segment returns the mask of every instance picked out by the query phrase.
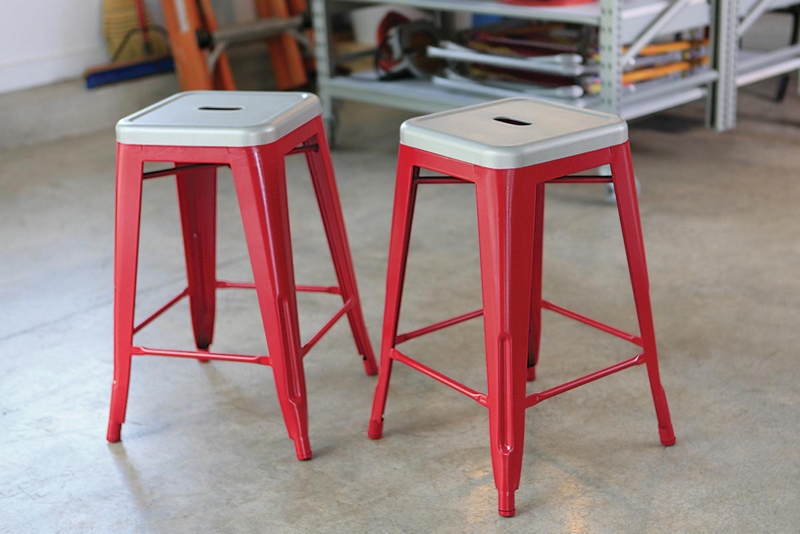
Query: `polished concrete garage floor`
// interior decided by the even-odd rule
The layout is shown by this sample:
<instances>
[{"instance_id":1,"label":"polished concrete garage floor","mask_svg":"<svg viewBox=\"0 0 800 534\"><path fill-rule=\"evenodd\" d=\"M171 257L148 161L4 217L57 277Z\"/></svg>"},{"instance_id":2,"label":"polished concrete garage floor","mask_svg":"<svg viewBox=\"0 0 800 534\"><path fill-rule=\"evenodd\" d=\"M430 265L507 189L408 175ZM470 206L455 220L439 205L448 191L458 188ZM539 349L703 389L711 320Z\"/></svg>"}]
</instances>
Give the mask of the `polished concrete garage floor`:
<instances>
[{"instance_id":1,"label":"polished concrete garage floor","mask_svg":"<svg viewBox=\"0 0 800 534\"><path fill-rule=\"evenodd\" d=\"M800 99L793 93L782 106L766 101L771 82L741 95L739 128L723 135L702 128L703 108L697 104L634 123L631 128L634 162L643 187L641 202L663 376L678 439L676 447L661 447L644 368L636 367L543 403L528 411L523 475L514 519L497 517L484 408L402 365L395 366L383 440L369 441L366 432L375 378L366 376L344 320L305 359L314 459L298 463L282 422L269 367L155 358L135 359L128 415L121 443L109 444L104 439L112 370L112 260L114 192L114 139L111 131L0 154L0 532L796 532L800 521ZM616 211L603 200L602 186L551 185L546 199L545 298L635 332L636 328ZM374 346L379 343L398 126L410 114L351 104L344 109L335 164L364 306ZM420 191L402 328L411 329L480 307L474 191L470 186L429 186ZM185 276L173 179L145 184L139 305L141 317L182 289ZM545 311L542 362L534 389L545 388L634 355L635 347ZM321 225L301 158L289 163L295 267L299 283L332 283ZM406 352L476 388L485 388L480 319L407 343ZM216 350L261 353L266 350L254 293L230 290L220 294ZM249 280L251 275L232 184L226 171L219 184L219 273L221 278ZM190 321L183 303L140 335L143 345L191 348ZM335 296L301 296L301 330L306 340L336 308Z\"/></svg>"}]
</instances>

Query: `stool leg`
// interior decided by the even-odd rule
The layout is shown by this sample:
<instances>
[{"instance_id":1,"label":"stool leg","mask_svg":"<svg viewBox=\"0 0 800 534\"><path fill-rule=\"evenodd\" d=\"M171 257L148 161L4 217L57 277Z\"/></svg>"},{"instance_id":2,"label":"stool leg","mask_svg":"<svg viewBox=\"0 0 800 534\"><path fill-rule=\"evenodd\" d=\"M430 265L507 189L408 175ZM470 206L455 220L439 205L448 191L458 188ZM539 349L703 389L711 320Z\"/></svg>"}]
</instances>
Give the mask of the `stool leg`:
<instances>
[{"instance_id":1,"label":"stool leg","mask_svg":"<svg viewBox=\"0 0 800 534\"><path fill-rule=\"evenodd\" d=\"M343 301L350 306L347 315L358 352L362 355L367 375L376 375L377 368L363 315L351 256L328 146L322 122L319 118L315 121L317 128L315 139L319 147L317 151L305 154L314 187Z\"/></svg>"},{"instance_id":2,"label":"stool leg","mask_svg":"<svg viewBox=\"0 0 800 534\"><path fill-rule=\"evenodd\" d=\"M533 381L536 377L536 367L538 363L541 337L541 325L543 265L543 246L545 183L537 184L534 214L533 260L531 298L531 319L529 333L528 362L527 381Z\"/></svg>"},{"instance_id":3,"label":"stool leg","mask_svg":"<svg viewBox=\"0 0 800 534\"><path fill-rule=\"evenodd\" d=\"M108 442L118 442L121 436L121 427L125 420L131 368L136 285L142 190L142 170L141 148L123 145L117 145L117 178L114 269L114 376L112 388L107 438Z\"/></svg>"},{"instance_id":4,"label":"stool leg","mask_svg":"<svg viewBox=\"0 0 800 534\"><path fill-rule=\"evenodd\" d=\"M485 171L487 175L476 182L477 205L488 385L487 403L489 411L490 439L494 477L499 496L498 512L502 516L509 517L515 514L514 494L519 485L522 464L525 430L526 373L528 356L534 240L534 211L529 208L536 203L537 186L534 179L528 176L514 176L512 171Z\"/></svg>"},{"instance_id":5,"label":"stool leg","mask_svg":"<svg viewBox=\"0 0 800 534\"><path fill-rule=\"evenodd\" d=\"M401 145L399 155L388 261L388 268L386 286L386 295L380 361L379 378L375 393L368 435L372 439L381 439L383 430L383 420L392 367L392 351L395 347L403 289L417 187L413 179L419 173L411 164L410 149Z\"/></svg>"},{"instance_id":6,"label":"stool leg","mask_svg":"<svg viewBox=\"0 0 800 534\"><path fill-rule=\"evenodd\" d=\"M194 334L196 345L199 350L207 350L212 342L215 318L216 272L216 168L200 168L179 173L176 179L186 260L189 300ZM197 358L203 363L207 359Z\"/></svg>"},{"instance_id":7,"label":"stool leg","mask_svg":"<svg viewBox=\"0 0 800 534\"><path fill-rule=\"evenodd\" d=\"M649 285L639 211L629 144L627 143L612 148L612 177L615 189L623 237L643 344L645 360L657 417L661 442L666 446L673 445L676 440L672 425L666 396L661 383L649 290Z\"/></svg>"},{"instance_id":8,"label":"stool leg","mask_svg":"<svg viewBox=\"0 0 800 534\"><path fill-rule=\"evenodd\" d=\"M278 397L289 436L294 441L297 457L301 460L310 459L312 454L308 436L308 414L298 319L287 200L284 158L270 150L261 150L260 154L249 161L236 160L232 162L232 171L252 267Z\"/></svg>"}]
</instances>

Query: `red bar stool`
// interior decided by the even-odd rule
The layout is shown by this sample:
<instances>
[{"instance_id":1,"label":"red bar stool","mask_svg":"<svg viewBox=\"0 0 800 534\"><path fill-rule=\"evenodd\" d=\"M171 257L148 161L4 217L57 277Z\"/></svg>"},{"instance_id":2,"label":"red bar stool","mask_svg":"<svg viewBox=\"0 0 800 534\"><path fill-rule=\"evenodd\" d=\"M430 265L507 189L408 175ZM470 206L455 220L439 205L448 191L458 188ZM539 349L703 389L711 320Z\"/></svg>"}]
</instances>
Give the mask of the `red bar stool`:
<instances>
[{"instance_id":1,"label":"red bar stool","mask_svg":"<svg viewBox=\"0 0 800 534\"><path fill-rule=\"evenodd\" d=\"M347 316L367 374L374 375L377 370L362 313L318 98L306 93L225 92L203 91L177 94L120 121L117 126L117 177L114 316L114 376L107 440L118 442L126 411L132 356L161 356L254 363L272 366L280 405L290 438L294 441L298 460L312 457L308 434L306 394L302 359L343 314ZM134 316L142 187L144 179L176 175L189 286L144 321L134 326ZM305 154L318 202L338 282L337 287L295 286L288 213L284 157L293 154ZM253 356L210 352L215 316L215 291L226 288L254 288L257 293L269 354ZM229 282L216 279L216 169L223 165L231 168L253 271L254 283ZM186 296L189 300L197 352L143 347L133 343L133 335ZM343 306L305 345L301 344L295 291L325 292L342 296ZM163 171L143 172L143 162L170 162L174 167Z\"/></svg>"},{"instance_id":2,"label":"red bar stool","mask_svg":"<svg viewBox=\"0 0 800 534\"><path fill-rule=\"evenodd\" d=\"M464 394L489 409L491 454L501 516L515 515L514 495L519 485L525 434L525 410L548 398L635 365L646 364L663 446L675 443L666 397L660 381L647 273L626 123L616 116L529 98L512 98L412 119L402 125L389 259L380 370L368 435L375 440L382 436L384 411L393 361L399 361ZM541 299L542 273L542 245L545 183L588 182L614 183L641 335L631 335L550 303ZM419 184L472 183L476 186L483 309L398 336L398 322L415 198ZM541 309L550 309L641 346L641 352L630 359L550 389L526 395L526 379L533 379L540 338ZM489 392L481 393L452 379L398 351L397 344L483 314ZM568 175L609 164L613 177L572 177ZM422 177L422 169L443 175Z\"/></svg>"}]
</instances>

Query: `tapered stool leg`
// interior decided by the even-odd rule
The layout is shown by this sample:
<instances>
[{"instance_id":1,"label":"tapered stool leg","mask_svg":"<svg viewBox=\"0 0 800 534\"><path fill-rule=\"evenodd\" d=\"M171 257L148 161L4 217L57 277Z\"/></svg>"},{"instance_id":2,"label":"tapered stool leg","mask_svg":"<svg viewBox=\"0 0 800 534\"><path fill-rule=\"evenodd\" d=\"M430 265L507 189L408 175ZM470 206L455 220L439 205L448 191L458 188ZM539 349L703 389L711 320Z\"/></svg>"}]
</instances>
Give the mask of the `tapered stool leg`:
<instances>
[{"instance_id":1,"label":"tapered stool leg","mask_svg":"<svg viewBox=\"0 0 800 534\"><path fill-rule=\"evenodd\" d=\"M137 270L142 190L142 167L141 148L133 146L117 145L117 174L115 241L114 264L114 376L112 388L107 436L109 442L119 442L121 435L121 426L125 420L131 368Z\"/></svg>"},{"instance_id":2,"label":"tapered stool leg","mask_svg":"<svg viewBox=\"0 0 800 534\"><path fill-rule=\"evenodd\" d=\"M289 224L284 157L258 146L250 155L247 162L237 160L232 163L232 171L253 271L278 398L289 436L294 442L298 460L310 459L312 454L308 435L308 416L305 381L301 350Z\"/></svg>"},{"instance_id":3,"label":"tapered stool leg","mask_svg":"<svg viewBox=\"0 0 800 534\"><path fill-rule=\"evenodd\" d=\"M413 181L418 172L411 163L411 150L401 144L399 155L388 261L388 268L386 286L386 295L380 361L379 378L375 393L368 434L371 439L381 439L383 428L383 418L392 367L392 353L396 340L411 231L417 186Z\"/></svg>"},{"instance_id":4,"label":"tapered stool leg","mask_svg":"<svg viewBox=\"0 0 800 534\"><path fill-rule=\"evenodd\" d=\"M211 167L194 169L180 172L176 178L185 252L188 284L188 294L196 346L201 350L207 350L212 343L215 317L216 275L216 169ZM209 361L198 357L198 361Z\"/></svg>"},{"instance_id":5,"label":"tapered stool leg","mask_svg":"<svg viewBox=\"0 0 800 534\"><path fill-rule=\"evenodd\" d=\"M515 492L519 485L523 454L525 429L526 371L528 359L529 329L531 322L532 251L534 246L534 211L529 208L536 203L537 185L531 176L515 176L512 171L482 171L487 176L480 176L476 182L478 223L488 386L487 404L489 411L490 439L494 477L499 499L498 511L501 516L509 517L515 514Z\"/></svg>"},{"instance_id":6,"label":"tapered stool leg","mask_svg":"<svg viewBox=\"0 0 800 534\"><path fill-rule=\"evenodd\" d=\"M660 438L663 445L668 446L673 445L676 440L672 425L666 396L661 383L649 290L649 284L635 182L629 145L627 142L612 149L612 177L615 189L623 237L633 290L633 294L643 343L644 355L658 422Z\"/></svg>"},{"instance_id":7,"label":"tapered stool leg","mask_svg":"<svg viewBox=\"0 0 800 534\"><path fill-rule=\"evenodd\" d=\"M536 377L536 367L538 363L541 338L541 327L543 263L544 212L545 190L545 183L537 184L536 199L534 206L533 266L532 271L531 304L531 319L529 333L527 380L532 382Z\"/></svg>"},{"instance_id":8,"label":"tapered stool leg","mask_svg":"<svg viewBox=\"0 0 800 534\"><path fill-rule=\"evenodd\" d=\"M307 162L321 213L334 267L344 303L351 303L347 314L352 333L354 337L358 352L362 355L366 373L371 376L377 373L377 368L363 315L351 256L328 146L321 119L315 119L316 133L312 141L317 143L318 150L306 154Z\"/></svg>"}]
</instances>

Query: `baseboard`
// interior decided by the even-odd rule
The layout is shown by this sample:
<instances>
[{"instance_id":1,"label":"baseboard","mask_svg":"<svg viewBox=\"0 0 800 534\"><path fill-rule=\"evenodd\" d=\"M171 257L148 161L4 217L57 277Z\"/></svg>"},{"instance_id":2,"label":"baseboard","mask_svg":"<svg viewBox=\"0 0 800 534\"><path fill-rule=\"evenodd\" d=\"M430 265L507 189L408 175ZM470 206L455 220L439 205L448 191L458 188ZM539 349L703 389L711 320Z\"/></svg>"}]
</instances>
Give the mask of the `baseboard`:
<instances>
[{"instance_id":1,"label":"baseboard","mask_svg":"<svg viewBox=\"0 0 800 534\"><path fill-rule=\"evenodd\" d=\"M71 79L84 70L87 65L97 65L108 61L108 52L101 46L89 48L67 51L60 50L48 56L28 58L21 60L0 63L0 93L6 93L49 84Z\"/></svg>"},{"instance_id":2,"label":"baseboard","mask_svg":"<svg viewBox=\"0 0 800 534\"><path fill-rule=\"evenodd\" d=\"M0 151L72 136L85 134L112 127L119 119L178 91L178 84L174 74L165 74L89 90L82 79L62 82L46 86L16 92L0 94Z\"/></svg>"}]
</instances>

